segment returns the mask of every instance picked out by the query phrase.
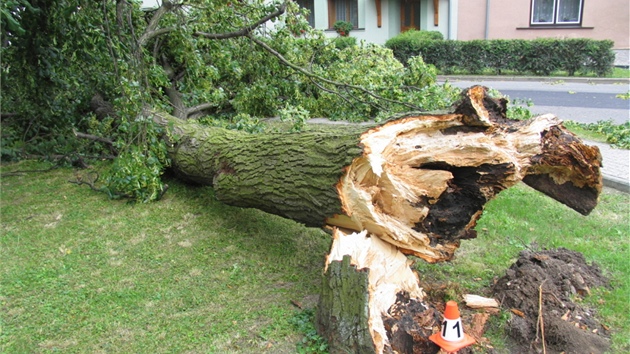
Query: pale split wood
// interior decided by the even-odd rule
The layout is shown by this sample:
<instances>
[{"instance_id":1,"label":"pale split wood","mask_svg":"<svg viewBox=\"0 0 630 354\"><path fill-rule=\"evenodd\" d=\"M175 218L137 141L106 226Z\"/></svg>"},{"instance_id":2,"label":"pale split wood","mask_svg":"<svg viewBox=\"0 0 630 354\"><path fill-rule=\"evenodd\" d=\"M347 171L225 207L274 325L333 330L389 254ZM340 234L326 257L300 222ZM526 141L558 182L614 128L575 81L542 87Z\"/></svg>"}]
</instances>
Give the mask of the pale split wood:
<instances>
[{"instance_id":1,"label":"pale split wood","mask_svg":"<svg viewBox=\"0 0 630 354\"><path fill-rule=\"evenodd\" d=\"M499 306L498 302L493 298L489 298L477 295L471 294L464 294L464 301L467 306L474 309L483 308L498 308Z\"/></svg>"},{"instance_id":2,"label":"pale split wood","mask_svg":"<svg viewBox=\"0 0 630 354\"><path fill-rule=\"evenodd\" d=\"M531 157L541 153L540 135L543 130L561 123L555 116L545 115L537 117L528 124L522 124L508 134L494 129L481 129L475 132L463 131L452 135L444 132L469 126L471 117L457 114L434 116L417 116L394 121L368 131L362 135L363 155L353 161L337 187L345 214L350 217L354 225L344 224L358 231L365 230L398 247L407 254L412 254L431 262L449 260L459 246L459 242L443 242L433 245L433 240L440 235L419 231L417 225L426 219L430 207L450 188L450 182L455 176L447 169L499 165L508 166L509 171L492 185L482 188L481 192L486 200L490 200L500 191L520 182L531 168ZM473 214L466 228L471 230L481 214L481 207L478 213ZM449 167L441 169L432 167L437 163ZM484 119L479 125L487 124ZM486 119L487 112L481 116Z\"/></svg>"},{"instance_id":3,"label":"pale split wood","mask_svg":"<svg viewBox=\"0 0 630 354\"><path fill-rule=\"evenodd\" d=\"M421 301L425 295L419 285L418 275L411 269L412 262L394 246L365 231L359 232L345 232L339 229L335 228L333 232L333 243L329 254L326 259L325 272L329 264L334 261L341 261L345 255L350 255L352 264L359 269L368 268L369 296L368 304L369 328L377 353L382 353L385 347L389 343L382 317L396 301L396 296L400 291L408 292L411 298Z\"/></svg>"}]
</instances>

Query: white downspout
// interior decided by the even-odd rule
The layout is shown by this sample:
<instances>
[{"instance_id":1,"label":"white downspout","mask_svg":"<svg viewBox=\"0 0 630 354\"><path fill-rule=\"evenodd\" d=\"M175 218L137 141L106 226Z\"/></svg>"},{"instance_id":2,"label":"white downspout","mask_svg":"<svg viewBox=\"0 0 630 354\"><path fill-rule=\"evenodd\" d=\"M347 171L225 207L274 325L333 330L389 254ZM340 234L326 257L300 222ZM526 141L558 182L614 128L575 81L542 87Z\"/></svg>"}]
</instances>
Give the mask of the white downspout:
<instances>
[{"instance_id":1,"label":"white downspout","mask_svg":"<svg viewBox=\"0 0 630 354\"><path fill-rule=\"evenodd\" d=\"M485 34L484 39L488 40L489 39L489 35L490 11L490 4L491 0L486 0L486 7L485 26Z\"/></svg>"},{"instance_id":2,"label":"white downspout","mask_svg":"<svg viewBox=\"0 0 630 354\"><path fill-rule=\"evenodd\" d=\"M458 20L458 0L449 0L448 7L448 39L453 40L457 40Z\"/></svg>"}]
</instances>

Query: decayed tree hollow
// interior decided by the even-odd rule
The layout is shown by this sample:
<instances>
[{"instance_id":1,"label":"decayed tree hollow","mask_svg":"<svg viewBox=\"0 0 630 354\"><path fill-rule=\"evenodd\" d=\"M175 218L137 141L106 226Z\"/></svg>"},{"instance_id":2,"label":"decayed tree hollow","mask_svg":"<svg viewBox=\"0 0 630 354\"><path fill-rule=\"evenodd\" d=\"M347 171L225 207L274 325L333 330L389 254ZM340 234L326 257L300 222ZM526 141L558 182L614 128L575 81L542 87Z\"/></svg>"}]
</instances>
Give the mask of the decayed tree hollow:
<instances>
[{"instance_id":1,"label":"decayed tree hollow","mask_svg":"<svg viewBox=\"0 0 630 354\"><path fill-rule=\"evenodd\" d=\"M364 230L399 248L403 252L433 262L451 259L461 240L476 237L474 227L488 201L501 191L523 180L529 185L585 215L594 208L601 189L601 156L597 148L585 145L563 127L556 117L547 114L524 122L505 118L506 100L488 97L485 87L475 86L463 92L462 99L449 113L409 115L372 128L353 125L338 125L321 128L312 126L299 133L271 133L254 135L220 128L203 127L192 121L184 121L163 113L152 112L154 120L166 128L173 167L186 180L213 186L218 199L230 205L256 208L312 226L333 226L360 232Z\"/></svg>"}]
</instances>

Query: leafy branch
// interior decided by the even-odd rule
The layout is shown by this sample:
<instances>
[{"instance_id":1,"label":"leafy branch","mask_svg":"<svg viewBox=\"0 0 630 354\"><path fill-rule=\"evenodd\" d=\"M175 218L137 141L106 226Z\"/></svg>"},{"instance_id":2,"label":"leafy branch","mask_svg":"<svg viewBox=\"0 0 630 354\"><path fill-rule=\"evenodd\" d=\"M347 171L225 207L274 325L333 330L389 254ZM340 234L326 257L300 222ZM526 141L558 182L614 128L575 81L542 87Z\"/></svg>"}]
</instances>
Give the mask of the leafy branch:
<instances>
[{"instance_id":1,"label":"leafy branch","mask_svg":"<svg viewBox=\"0 0 630 354\"><path fill-rule=\"evenodd\" d=\"M256 44L274 56L284 64L294 70L299 72L313 80L332 85L347 92L351 89L358 91L379 100L404 106L413 110L421 110L421 108L415 105L406 102L390 99L382 96L362 86L349 84L328 79L316 74L289 61L284 56L264 42L250 33L246 36ZM341 97L345 100L348 99L338 90L326 90ZM375 103L360 101L374 105L378 108L383 108ZM360 100L353 96L354 100ZM319 89L323 87L318 84Z\"/></svg>"},{"instance_id":2,"label":"leafy branch","mask_svg":"<svg viewBox=\"0 0 630 354\"><path fill-rule=\"evenodd\" d=\"M280 5L277 10L263 17L257 21L250 25L235 31L224 33L209 33L197 31L193 34L196 36L202 37L210 39L226 39L247 36L253 31L262 25L271 20L285 13L287 4L286 0L285 2Z\"/></svg>"}]
</instances>

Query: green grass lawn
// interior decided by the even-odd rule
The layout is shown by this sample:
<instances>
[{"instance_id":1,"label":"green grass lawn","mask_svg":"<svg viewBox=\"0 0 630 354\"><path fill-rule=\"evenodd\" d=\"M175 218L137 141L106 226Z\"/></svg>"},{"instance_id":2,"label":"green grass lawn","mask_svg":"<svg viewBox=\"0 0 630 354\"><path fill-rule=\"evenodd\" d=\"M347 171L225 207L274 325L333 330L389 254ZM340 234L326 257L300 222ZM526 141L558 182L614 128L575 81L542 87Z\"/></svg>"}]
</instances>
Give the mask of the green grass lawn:
<instances>
[{"instance_id":1,"label":"green grass lawn","mask_svg":"<svg viewBox=\"0 0 630 354\"><path fill-rule=\"evenodd\" d=\"M46 168L43 163L26 161L2 166L0 260L0 353L294 353L303 333L290 323L300 312L291 301L314 308L324 261L331 240L326 233L257 211L226 206L215 200L212 188L187 186L169 179L170 189L161 201L149 204L135 204L109 200L103 195L67 182L75 178L73 170L63 168L44 173L25 173L9 176L10 171ZM565 247L583 252L588 260L598 262L613 281L613 288L599 290L587 301L597 306L599 313L614 332L615 353L630 350L630 325L628 321L630 282L628 228L629 223L628 194L605 192L599 205L590 216L584 217L526 187L520 186L503 193L491 203L477 228L479 238L464 242L454 262L434 265L419 262L417 266L422 276L445 279L458 284L461 291L471 292L482 291L495 276L500 276L523 248L534 242L543 247ZM493 320L490 335L501 346L501 316Z\"/></svg>"},{"instance_id":2,"label":"green grass lawn","mask_svg":"<svg viewBox=\"0 0 630 354\"><path fill-rule=\"evenodd\" d=\"M615 67L614 69L613 67L613 72L608 76L606 77L617 78L630 78L630 69L621 68Z\"/></svg>"},{"instance_id":3,"label":"green grass lawn","mask_svg":"<svg viewBox=\"0 0 630 354\"><path fill-rule=\"evenodd\" d=\"M211 188L189 187L170 180L171 189L159 203L130 205L124 201L113 201L86 188L67 183L74 175L70 169L59 169L46 173L2 178L2 236L0 240L0 299L2 318L0 341L0 353L29 353L62 351L66 353L250 353L254 352L293 353L300 337L289 322L296 312L291 300L304 303L318 293L323 258L329 247L329 236L320 230L305 228L293 222L256 211L229 207L216 201ZM28 161L2 170L38 168Z\"/></svg>"}]
</instances>

